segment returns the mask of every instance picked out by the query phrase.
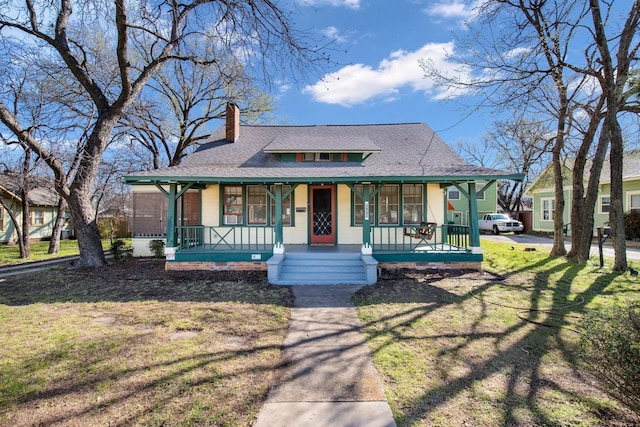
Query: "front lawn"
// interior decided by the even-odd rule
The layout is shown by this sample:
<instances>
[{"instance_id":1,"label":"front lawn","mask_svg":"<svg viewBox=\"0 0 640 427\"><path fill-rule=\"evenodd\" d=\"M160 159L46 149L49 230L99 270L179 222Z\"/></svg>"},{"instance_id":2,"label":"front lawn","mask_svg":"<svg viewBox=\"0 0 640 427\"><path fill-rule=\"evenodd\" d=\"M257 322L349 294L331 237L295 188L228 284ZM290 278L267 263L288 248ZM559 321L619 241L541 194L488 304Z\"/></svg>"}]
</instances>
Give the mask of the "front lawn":
<instances>
[{"instance_id":1,"label":"front lawn","mask_svg":"<svg viewBox=\"0 0 640 427\"><path fill-rule=\"evenodd\" d=\"M35 241L30 244L30 256L27 260L19 258L19 244L0 244L0 266L18 264L33 261L40 261L63 257L80 255L77 240L74 239L60 240L60 251L56 254L47 254L50 241ZM111 246L110 239L103 239L102 243L104 250L109 250ZM130 243L131 239L122 239Z\"/></svg>"},{"instance_id":2,"label":"front lawn","mask_svg":"<svg viewBox=\"0 0 640 427\"><path fill-rule=\"evenodd\" d=\"M292 297L289 288L268 286L264 274L195 272L165 272L161 260L131 260L96 269L55 270L12 277L0 281L0 425L15 426L50 425L78 426L137 425L162 426L189 425L249 426L278 375L281 362L281 347L286 331Z\"/></svg>"},{"instance_id":3,"label":"front lawn","mask_svg":"<svg viewBox=\"0 0 640 427\"><path fill-rule=\"evenodd\" d=\"M543 248L525 252L525 246L483 242L485 272L387 272L375 286L361 289L354 300L377 368L398 426L433 426L470 425L475 426L636 425L640 420L603 392L603 387L580 363L577 357L579 335L576 331L582 313L632 299L640 300L640 280L626 273L619 275L597 269L597 261L576 265L568 264L562 259L551 259Z\"/></svg>"}]
</instances>

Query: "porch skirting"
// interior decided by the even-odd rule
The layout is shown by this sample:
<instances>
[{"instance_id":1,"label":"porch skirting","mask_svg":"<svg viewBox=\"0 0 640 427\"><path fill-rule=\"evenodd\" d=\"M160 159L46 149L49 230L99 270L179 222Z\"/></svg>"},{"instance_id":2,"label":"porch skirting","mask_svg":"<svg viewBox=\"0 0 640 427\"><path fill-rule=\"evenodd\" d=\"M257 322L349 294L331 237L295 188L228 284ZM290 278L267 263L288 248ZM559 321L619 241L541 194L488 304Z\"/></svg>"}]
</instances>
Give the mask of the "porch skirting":
<instances>
[{"instance_id":1,"label":"porch skirting","mask_svg":"<svg viewBox=\"0 0 640 427\"><path fill-rule=\"evenodd\" d=\"M266 262L248 262L240 261L236 262L232 261L226 262L196 261L191 261L187 262L165 262L165 271L191 271L195 270L210 271L263 271L267 272L268 267ZM377 265L378 271L403 269L422 270L435 270L439 269L448 270L462 269L481 270L481 262L467 261L469 262L382 262Z\"/></svg>"},{"instance_id":2,"label":"porch skirting","mask_svg":"<svg viewBox=\"0 0 640 427\"><path fill-rule=\"evenodd\" d=\"M165 262L165 271L191 271L195 270L212 271L267 271L267 263L263 261L261 262L233 261L193 261L181 262Z\"/></svg>"},{"instance_id":3,"label":"porch skirting","mask_svg":"<svg viewBox=\"0 0 640 427\"><path fill-rule=\"evenodd\" d=\"M418 270L430 270L434 269L449 270L454 270L458 269L467 270L481 270L481 262L475 261L468 261L464 262L460 261L454 261L452 262L380 262L378 265L378 271L403 269Z\"/></svg>"}]
</instances>

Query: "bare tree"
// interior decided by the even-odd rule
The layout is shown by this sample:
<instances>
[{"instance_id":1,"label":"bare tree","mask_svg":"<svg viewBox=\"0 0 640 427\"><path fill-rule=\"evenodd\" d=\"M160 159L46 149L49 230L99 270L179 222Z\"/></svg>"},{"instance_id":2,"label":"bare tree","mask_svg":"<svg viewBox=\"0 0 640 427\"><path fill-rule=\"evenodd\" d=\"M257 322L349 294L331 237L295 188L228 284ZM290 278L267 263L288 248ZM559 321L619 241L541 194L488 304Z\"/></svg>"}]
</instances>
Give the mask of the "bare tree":
<instances>
[{"instance_id":1,"label":"bare tree","mask_svg":"<svg viewBox=\"0 0 640 427\"><path fill-rule=\"evenodd\" d=\"M146 149L147 153L142 155L144 159L143 164L150 164L150 168L156 169L162 166L177 166L188 153L207 138L212 131L206 127L213 120L223 118L225 113L225 105L230 100L243 105L243 120L255 121L273 109L271 100L266 94L256 88L257 82L245 73L245 68L239 60L224 52L218 52L219 61L209 64L200 64L188 62L173 62L154 75L138 102L133 104L123 123L122 130L129 138L131 147L140 145ZM145 160L150 155L150 161Z\"/></svg>"},{"instance_id":2,"label":"bare tree","mask_svg":"<svg viewBox=\"0 0 640 427\"><path fill-rule=\"evenodd\" d=\"M498 185L498 204L503 211L510 213L519 212L524 191L529 185L534 177L541 173L543 160L548 157L551 141L550 130L542 123L520 118L515 118L511 120L494 122L493 129L485 137L489 147L496 153L497 164L501 167L523 174L525 178L523 182L503 181Z\"/></svg>"},{"instance_id":3,"label":"bare tree","mask_svg":"<svg viewBox=\"0 0 640 427\"><path fill-rule=\"evenodd\" d=\"M458 79L441 75L432 67L427 67L428 74L441 78L441 82L481 95L484 103L504 109L507 105L556 122L551 148L555 186L554 241L552 255L564 255L566 251L562 236L565 201L563 190L563 159L567 150L574 147L566 144L574 138L581 138L581 144L568 155L575 158L574 183L579 199L575 215L583 214L593 216L594 192L608 144L611 140L612 178L612 205L611 222L616 224L616 270L623 270L627 264L620 259L624 256L624 237L619 231L622 226L621 179L622 137L617 115L624 110L624 90L631 66L637 59L638 0L632 2L626 22L622 25L615 19L622 10L619 2L538 0L488 0L479 7L480 18L477 22L481 27L462 46L462 64L468 69L477 72L469 79ZM572 228L582 242L591 236L593 222L575 221ZM587 156L592 156L591 179L584 199L583 180ZM587 126L580 127L579 112L586 112L589 120ZM596 145L594 137L604 117L604 130ZM595 81L606 102L592 88ZM599 8L601 4L606 8L602 15ZM614 48L617 52L613 54L608 50Z\"/></svg>"},{"instance_id":4,"label":"bare tree","mask_svg":"<svg viewBox=\"0 0 640 427\"><path fill-rule=\"evenodd\" d=\"M130 3L123 0L115 0L113 4L101 2L78 2L63 0L58 2L27 0L22 6L11 0L0 0L0 41L4 56L12 56L12 49L19 45L33 55L60 61L62 66L60 75L68 91L87 100L96 113L87 132L86 142L77 152L77 169L70 175L62 159L40 140L31 135L20 119L0 101L0 120L27 146L43 159L53 172L55 188L68 203L74 220L80 251L80 266L102 266L105 261L91 198L96 176L105 151L117 124L131 107L153 75L170 61L191 61L199 63L212 63L216 60L190 48L197 45L204 46L210 44L231 52L242 52L268 77L270 71L303 70L328 59L302 43L307 40L291 28L288 15L269 0L195 0L184 2ZM72 112L76 105L67 105L67 112ZM145 55L139 54L143 46Z\"/></svg>"},{"instance_id":5,"label":"bare tree","mask_svg":"<svg viewBox=\"0 0 640 427\"><path fill-rule=\"evenodd\" d=\"M608 20L612 18L612 3L603 2L604 10L601 9L601 2L597 0L590 0L589 4L594 33L595 48L599 54L598 61L598 67L594 69L592 75L599 81L603 94L606 98L606 112L603 130L610 141L611 200L609 221L611 229L611 235L615 251L614 271L623 271L627 269L623 211L623 178L622 173L624 148L622 131L619 120L619 114L625 110L626 100L629 95L625 93L628 81L632 76L632 64L637 63L637 56L640 46L637 35L640 21L640 0L632 1L623 26L619 27L616 22L615 29L611 29Z\"/></svg>"}]
</instances>

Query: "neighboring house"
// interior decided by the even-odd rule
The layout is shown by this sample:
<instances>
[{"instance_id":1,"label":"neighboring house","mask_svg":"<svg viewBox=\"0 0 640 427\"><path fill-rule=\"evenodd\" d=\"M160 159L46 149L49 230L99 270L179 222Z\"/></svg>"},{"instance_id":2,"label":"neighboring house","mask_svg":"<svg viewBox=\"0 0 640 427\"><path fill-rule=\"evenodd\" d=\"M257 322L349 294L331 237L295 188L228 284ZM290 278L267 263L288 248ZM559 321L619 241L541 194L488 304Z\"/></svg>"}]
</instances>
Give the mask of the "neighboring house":
<instances>
[{"instance_id":1,"label":"neighboring house","mask_svg":"<svg viewBox=\"0 0 640 427\"><path fill-rule=\"evenodd\" d=\"M533 231L553 232L553 217L555 209L555 197L552 165L549 165L532 184L526 192L533 198ZM623 176L623 211L640 210L640 149L624 153ZM597 235L597 228L608 225L610 202L610 171L608 159L604 163L601 175L598 199L594 213L594 235ZM565 233L571 236L570 211L573 197L572 182L572 161L568 160L563 166L563 189L565 201L565 208L563 214L563 222ZM590 166L588 162L586 169L588 171ZM585 177L585 187L587 182L588 177Z\"/></svg>"},{"instance_id":2,"label":"neighboring house","mask_svg":"<svg viewBox=\"0 0 640 427\"><path fill-rule=\"evenodd\" d=\"M125 182L133 186L133 233L134 255L149 255L148 243L153 239L166 238L166 269L266 269L271 283L374 283L378 268L432 268L447 266L478 268L482 259L477 222L472 220L468 226L449 225L445 189L454 185L467 197L471 218L477 218L476 180L491 182L500 179L522 179L522 175L465 164L426 124L329 125L305 126L240 126L238 107L229 103L226 124L211 135L210 139L179 166L137 173L125 177Z\"/></svg>"},{"instance_id":3,"label":"neighboring house","mask_svg":"<svg viewBox=\"0 0 640 427\"><path fill-rule=\"evenodd\" d=\"M446 194L448 203L447 206L449 223L468 226L470 224L469 201L457 187L452 186L447 188ZM495 182L489 182L478 180L476 184L477 202L477 216L481 218L484 214L497 212L497 186ZM461 185L468 195L468 184Z\"/></svg>"},{"instance_id":4,"label":"neighboring house","mask_svg":"<svg viewBox=\"0 0 640 427\"><path fill-rule=\"evenodd\" d=\"M29 237L33 240L50 239L57 214L58 195L47 179L38 179L32 179L31 187L28 193L30 211L29 228ZM22 191L20 181L16 176L4 173L0 175L0 196L6 206L12 210L21 228L22 225ZM12 243L17 242L17 235L15 227L8 212L0 205L0 243ZM60 237L68 238L72 231L70 220L66 220Z\"/></svg>"}]
</instances>

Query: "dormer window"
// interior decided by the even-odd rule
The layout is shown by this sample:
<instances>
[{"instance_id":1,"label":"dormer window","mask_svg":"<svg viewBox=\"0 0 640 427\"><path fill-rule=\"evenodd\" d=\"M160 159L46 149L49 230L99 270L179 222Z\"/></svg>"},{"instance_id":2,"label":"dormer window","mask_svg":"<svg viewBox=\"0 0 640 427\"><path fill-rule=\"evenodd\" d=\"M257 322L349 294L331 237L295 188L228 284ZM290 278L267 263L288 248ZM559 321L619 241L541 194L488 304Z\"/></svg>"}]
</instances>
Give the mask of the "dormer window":
<instances>
[{"instance_id":1,"label":"dormer window","mask_svg":"<svg viewBox=\"0 0 640 427\"><path fill-rule=\"evenodd\" d=\"M303 137L286 134L276 138L263 148L263 153L274 154L281 162L320 163L356 162L361 163L367 159L370 155L380 152L380 148L373 143L369 138L354 136L349 138L348 142L336 138L308 135Z\"/></svg>"},{"instance_id":2,"label":"dormer window","mask_svg":"<svg viewBox=\"0 0 640 427\"><path fill-rule=\"evenodd\" d=\"M297 161L302 162L347 162L347 153L337 153L319 152L315 153L311 152L305 152L303 153L298 153L297 157Z\"/></svg>"}]
</instances>

